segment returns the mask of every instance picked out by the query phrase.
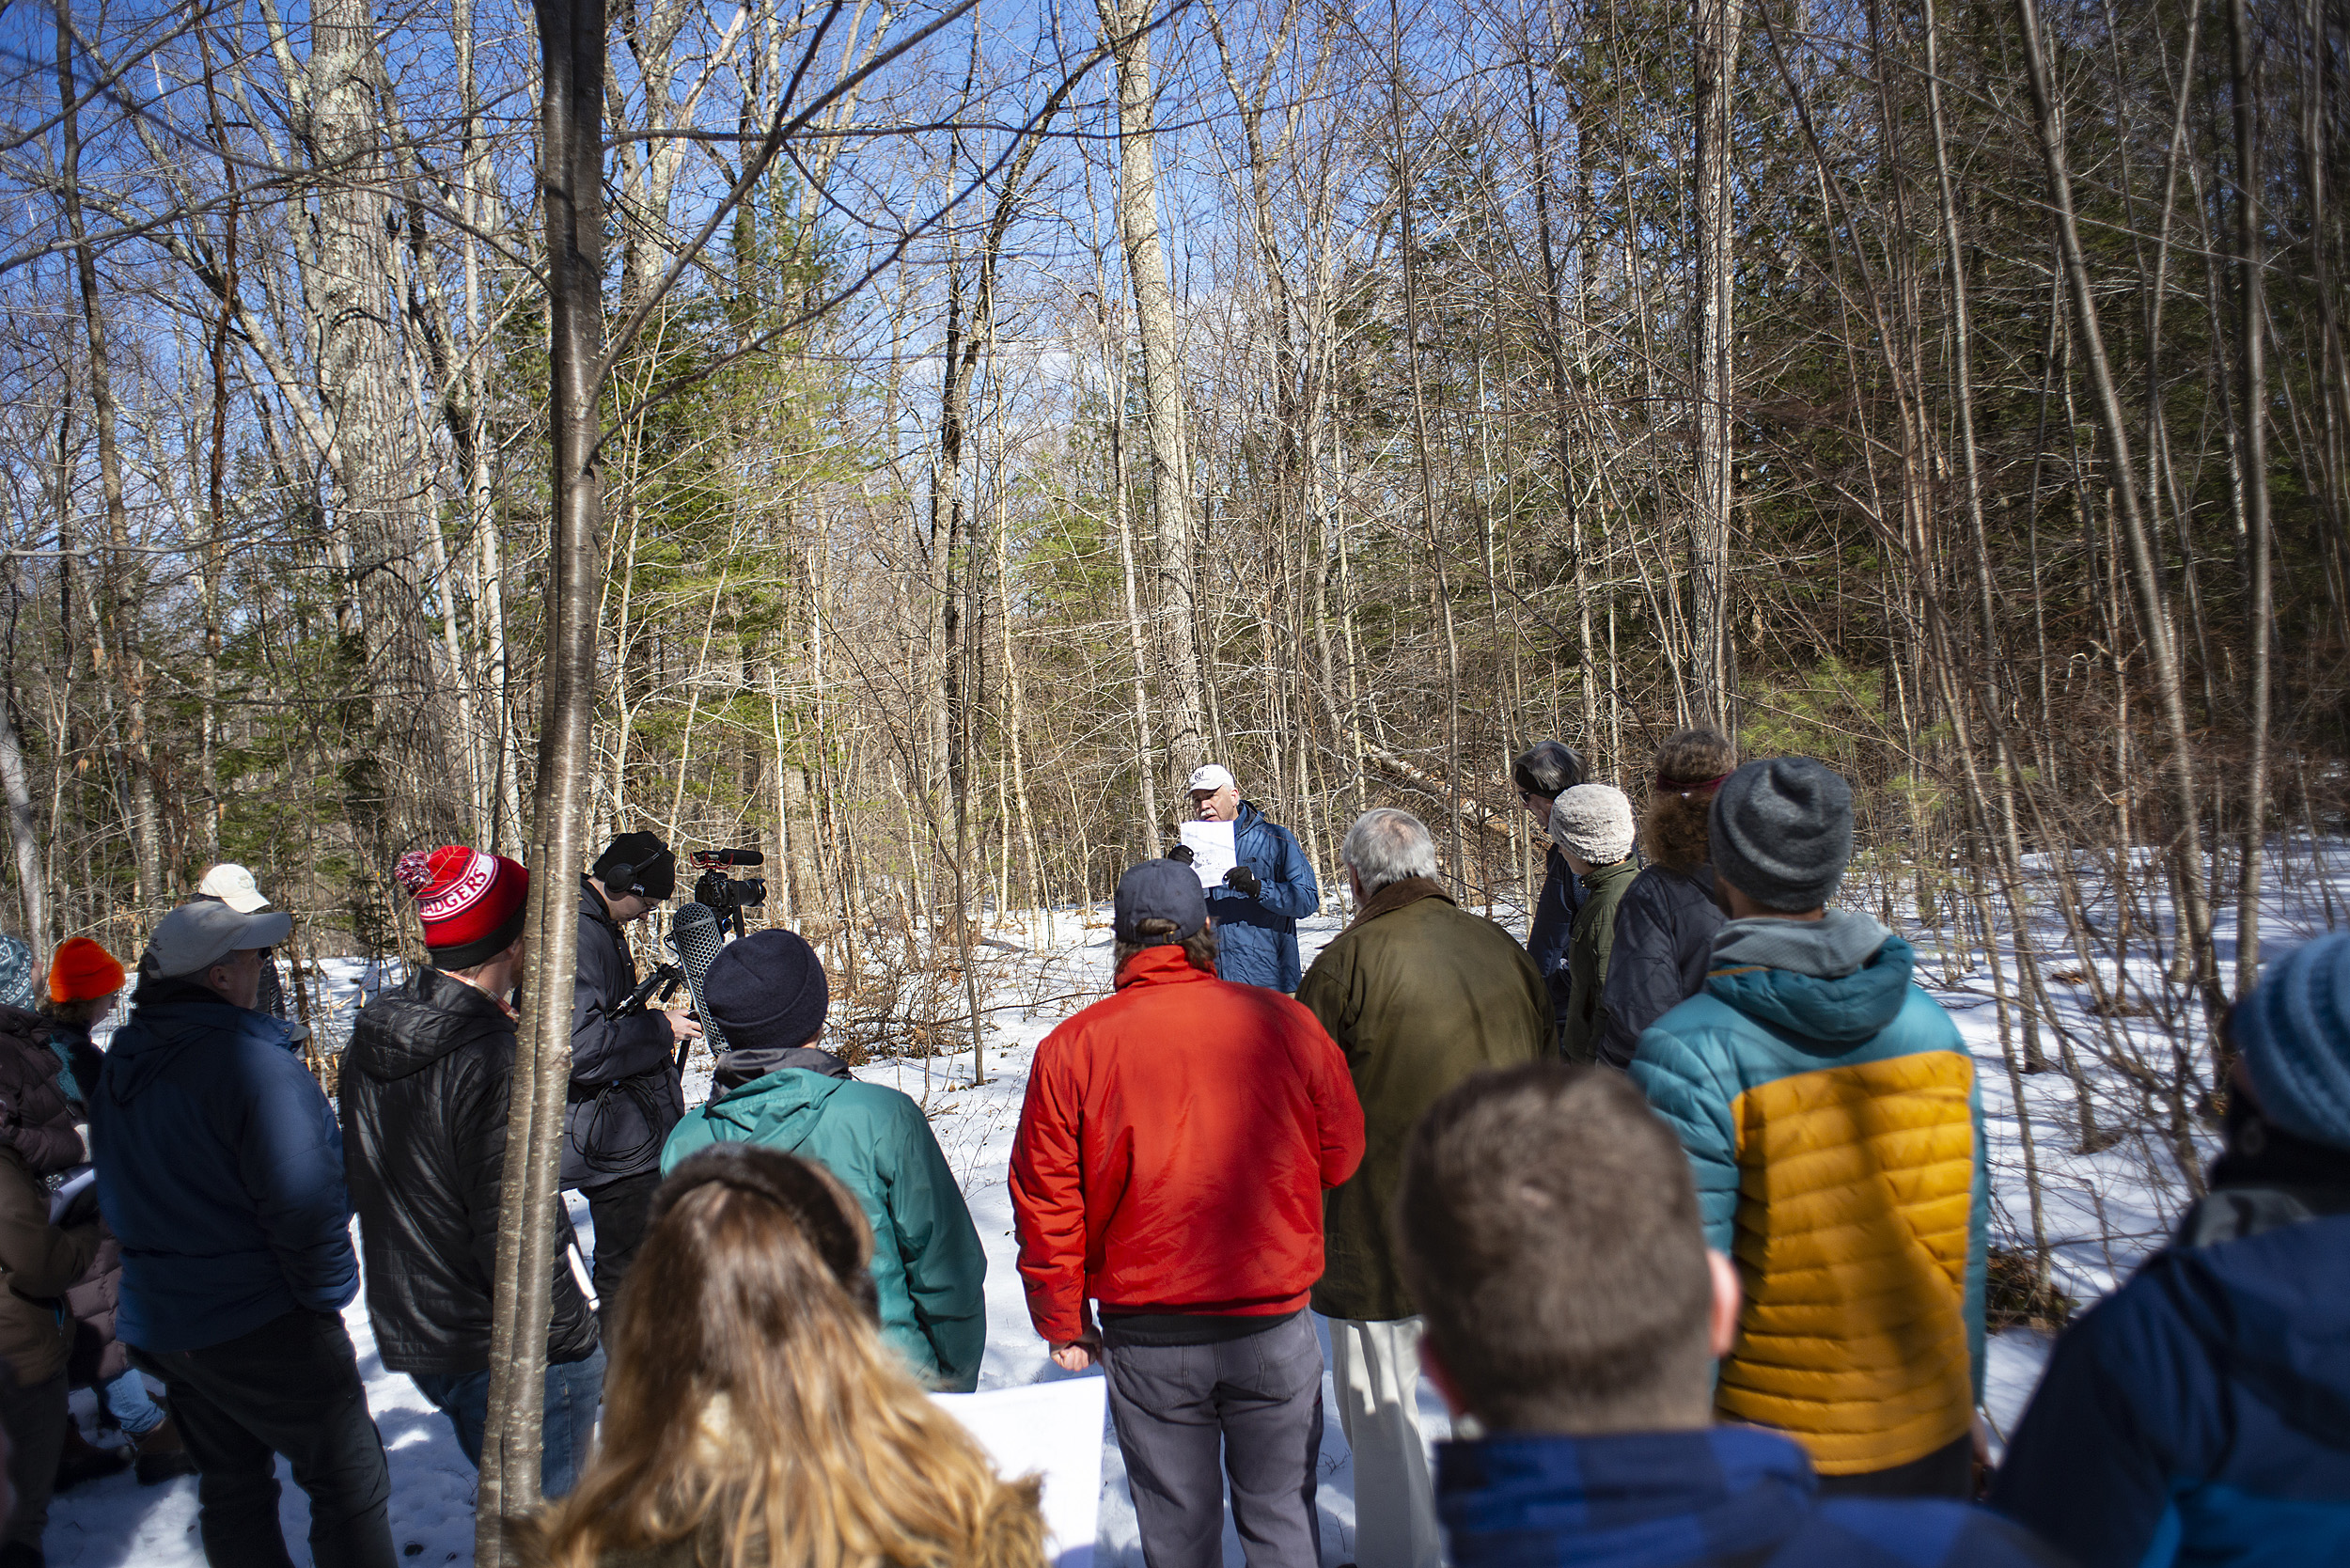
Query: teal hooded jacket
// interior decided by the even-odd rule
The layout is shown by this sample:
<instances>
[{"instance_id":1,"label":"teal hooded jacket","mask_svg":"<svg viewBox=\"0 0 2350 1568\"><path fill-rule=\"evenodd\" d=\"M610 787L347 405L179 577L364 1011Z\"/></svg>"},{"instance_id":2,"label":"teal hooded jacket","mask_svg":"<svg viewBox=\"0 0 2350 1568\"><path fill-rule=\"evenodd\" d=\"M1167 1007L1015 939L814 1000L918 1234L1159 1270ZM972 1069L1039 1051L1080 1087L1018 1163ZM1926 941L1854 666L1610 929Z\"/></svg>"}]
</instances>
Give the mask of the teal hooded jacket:
<instances>
[{"instance_id":1,"label":"teal hooded jacket","mask_svg":"<svg viewBox=\"0 0 2350 1568\"><path fill-rule=\"evenodd\" d=\"M1897 1467L1963 1437L1982 1390L1988 1198L1981 1101L1974 1063L1948 1013L1912 981L1913 949L1864 914L1832 910L1822 920L1733 919L1716 934L1704 991L1676 1006L1644 1031L1630 1074L1681 1139L1691 1161L1709 1245L1737 1261L1745 1290L1738 1341L1722 1365L1716 1403L1723 1418L1780 1428L1806 1443L1821 1474L1844 1476Z\"/></svg>"},{"instance_id":2,"label":"teal hooded jacket","mask_svg":"<svg viewBox=\"0 0 2350 1568\"><path fill-rule=\"evenodd\" d=\"M883 1086L799 1068L770 1073L713 1098L673 1128L660 1156L664 1175L695 1152L718 1141L745 1141L822 1163L857 1197L875 1236L872 1268L885 1338L901 1350L919 1378L938 1390L974 1391L985 1344L984 1253L957 1184L919 1106L905 1094Z\"/></svg>"}]
</instances>

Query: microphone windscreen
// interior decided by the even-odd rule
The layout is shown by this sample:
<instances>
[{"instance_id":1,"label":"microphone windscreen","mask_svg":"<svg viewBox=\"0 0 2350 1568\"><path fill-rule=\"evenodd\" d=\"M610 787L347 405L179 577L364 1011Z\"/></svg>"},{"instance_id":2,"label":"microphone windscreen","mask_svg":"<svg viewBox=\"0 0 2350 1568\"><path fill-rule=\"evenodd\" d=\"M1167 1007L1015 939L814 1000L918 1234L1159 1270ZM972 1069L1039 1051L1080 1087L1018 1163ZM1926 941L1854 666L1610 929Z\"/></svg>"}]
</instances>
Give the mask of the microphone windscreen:
<instances>
[{"instance_id":1,"label":"microphone windscreen","mask_svg":"<svg viewBox=\"0 0 2350 1568\"><path fill-rule=\"evenodd\" d=\"M723 1034L711 1016L703 996L703 981L723 947L722 931L716 912L699 902L690 902L679 907L672 920L671 938L688 984L695 1011L703 1025L706 1043L714 1055L728 1048Z\"/></svg>"}]
</instances>

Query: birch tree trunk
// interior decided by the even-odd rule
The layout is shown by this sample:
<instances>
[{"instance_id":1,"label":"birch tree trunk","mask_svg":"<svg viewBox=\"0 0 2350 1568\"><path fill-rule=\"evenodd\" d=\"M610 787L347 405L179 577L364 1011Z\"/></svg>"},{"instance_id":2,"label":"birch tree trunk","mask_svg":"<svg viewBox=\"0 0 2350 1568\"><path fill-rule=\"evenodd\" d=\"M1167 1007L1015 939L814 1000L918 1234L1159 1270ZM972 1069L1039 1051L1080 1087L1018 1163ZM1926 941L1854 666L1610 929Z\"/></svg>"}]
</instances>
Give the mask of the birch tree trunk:
<instances>
[{"instance_id":1,"label":"birch tree trunk","mask_svg":"<svg viewBox=\"0 0 2350 1568\"><path fill-rule=\"evenodd\" d=\"M1695 383L1696 492L1690 514L1691 704L1697 721L1730 732L1734 720L1730 634L1729 539L1732 494L1731 431L1733 329L1731 115L1742 16L1742 0L1699 0L1697 24L1695 171L1698 341Z\"/></svg>"},{"instance_id":2,"label":"birch tree trunk","mask_svg":"<svg viewBox=\"0 0 2350 1568\"><path fill-rule=\"evenodd\" d=\"M19 881L25 924L24 935L39 959L45 959L53 941L47 886L39 843L39 820L30 792L30 783L13 715L14 690L0 692L0 790L5 792L12 853Z\"/></svg>"},{"instance_id":3,"label":"birch tree trunk","mask_svg":"<svg viewBox=\"0 0 2350 1568\"><path fill-rule=\"evenodd\" d=\"M1119 225L1126 259L1143 365L1145 420L1152 465L1152 510L1157 540L1159 595L1157 631L1172 687L1167 717L1169 756L1175 774L1184 776L1203 760L1206 728L1203 675L1197 641L1193 499L1187 455L1185 401L1178 359L1175 306L1158 217L1149 0L1097 0L1105 41L1116 67L1120 127Z\"/></svg>"},{"instance_id":4,"label":"birch tree trunk","mask_svg":"<svg viewBox=\"0 0 2350 1568\"><path fill-rule=\"evenodd\" d=\"M583 824L594 696L598 555L603 506L595 372L603 353L603 252L602 151L605 23L602 0L538 0L536 14L541 48L540 173L549 276L551 484L554 502L547 582L544 693L531 836L530 965L511 1095L494 1282L490 1388L478 1503L476 1561L487 1568L507 1564L502 1521L529 1510L540 1498L545 1345L551 1309L552 1217L559 1198L558 1147L571 1053L570 1030L577 953L574 876L584 857Z\"/></svg>"}]
</instances>

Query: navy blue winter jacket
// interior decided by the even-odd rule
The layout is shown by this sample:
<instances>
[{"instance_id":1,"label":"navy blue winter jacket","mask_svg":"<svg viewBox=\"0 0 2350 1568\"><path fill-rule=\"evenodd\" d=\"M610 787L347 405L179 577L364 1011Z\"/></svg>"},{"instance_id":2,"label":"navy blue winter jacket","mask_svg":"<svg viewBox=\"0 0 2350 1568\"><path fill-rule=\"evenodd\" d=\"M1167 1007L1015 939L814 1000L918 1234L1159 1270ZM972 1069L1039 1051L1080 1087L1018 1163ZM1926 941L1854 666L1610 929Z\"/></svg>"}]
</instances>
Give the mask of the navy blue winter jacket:
<instances>
[{"instance_id":1,"label":"navy blue winter jacket","mask_svg":"<svg viewBox=\"0 0 2350 1568\"><path fill-rule=\"evenodd\" d=\"M1206 901L1218 935L1218 977L1226 980L1294 993L1302 977L1295 921L1320 911L1320 894L1314 872L1291 832L1264 818L1253 804L1243 801L1233 824L1236 861L1257 873L1262 885L1254 898L1224 886L1209 890Z\"/></svg>"},{"instance_id":2,"label":"navy blue winter jacket","mask_svg":"<svg viewBox=\"0 0 2350 1568\"><path fill-rule=\"evenodd\" d=\"M88 1105L90 1141L102 1212L123 1248L117 1337L149 1352L200 1349L243 1335L296 1309L337 1312L359 1290L340 1136L331 1104L293 1051L287 1025L265 1014L234 1007L192 981L141 981L133 1018L114 1035Z\"/></svg>"},{"instance_id":3,"label":"navy blue winter jacket","mask_svg":"<svg viewBox=\"0 0 2350 1568\"><path fill-rule=\"evenodd\" d=\"M1582 1437L1516 1435L1442 1444L1438 1451L1437 1501L1455 1568L2004 1568L2060 1563L2019 1529L1987 1513L1948 1501L1817 1500L1816 1480L1805 1451L1792 1439L1754 1427L1720 1426L1709 1430Z\"/></svg>"},{"instance_id":4,"label":"navy blue winter jacket","mask_svg":"<svg viewBox=\"0 0 2350 1568\"><path fill-rule=\"evenodd\" d=\"M1569 953L1574 921L1585 896L1579 878L1567 864L1561 852L1553 843L1547 851L1544 880L1536 904L1527 945L1550 991L1558 1016L1562 1021L1568 1017L1571 994Z\"/></svg>"},{"instance_id":5,"label":"navy blue winter jacket","mask_svg":"<svg viewBox=\"0 0 2350 1568\"><path fill-rule=\"evenodd\" d=\"M2192 1210L2177 1241L2063 1334L2003 1461L1992 1502L2092 1568L2163 1568L2174 1564L2278 1568L2350 1562L2350 1191L2221 1187Z\"/></svg>"}]
</instances>

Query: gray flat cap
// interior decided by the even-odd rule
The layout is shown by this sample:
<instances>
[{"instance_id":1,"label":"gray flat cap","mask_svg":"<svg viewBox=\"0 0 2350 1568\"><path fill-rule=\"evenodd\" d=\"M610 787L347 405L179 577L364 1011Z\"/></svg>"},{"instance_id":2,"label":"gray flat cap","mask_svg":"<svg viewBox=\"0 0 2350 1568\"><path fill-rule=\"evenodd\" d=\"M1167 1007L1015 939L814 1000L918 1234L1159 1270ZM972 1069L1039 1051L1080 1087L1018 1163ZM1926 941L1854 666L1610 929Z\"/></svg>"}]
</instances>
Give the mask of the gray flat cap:
<instances>
[{"instance_id":1,"label":"gray flat cap","mask_svg":"<svg viewBox=\"0 0 2350 1568\"><path fill-rule=\"evenodd\" d=\"M228 904L206 900L184 904L169 913L151 933L142 966L166 978L199 975L239 950L274 947L289 938L291 927L291 917L282 912L240 913Z\"/></svg>"}]
</instances>

